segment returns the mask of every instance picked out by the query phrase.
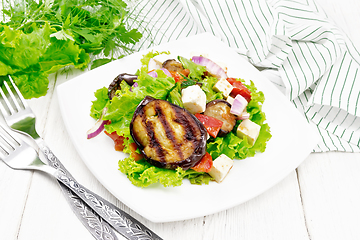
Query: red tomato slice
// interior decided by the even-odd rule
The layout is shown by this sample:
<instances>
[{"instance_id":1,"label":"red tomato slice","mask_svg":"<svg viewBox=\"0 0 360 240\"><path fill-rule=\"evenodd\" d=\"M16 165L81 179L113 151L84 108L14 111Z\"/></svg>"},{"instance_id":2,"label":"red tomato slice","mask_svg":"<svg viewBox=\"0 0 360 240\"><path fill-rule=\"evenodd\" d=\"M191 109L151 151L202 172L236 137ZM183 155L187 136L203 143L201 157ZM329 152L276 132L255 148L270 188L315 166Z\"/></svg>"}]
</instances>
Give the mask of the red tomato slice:
<instances>
[{"instance_id":1,"label":"red tomato slice","mask_svg":"<svg viewBox=\"0 0 360 240\"><path fill-rule=\"evenodd\" d=\"M186 78L188 76L190 72L189 69L185 69L183 70L179 73L180 72L170 71L169 71L174 79L176 83L177 82L183 82L184 80L183 76L182 76L183 74Z\"/></svg>"},{"instance_id":2,"label":"red tomato slice","mask_svg":"<svg viewBox=\"0 0 360 240\"><path fill-rule=\"evenodd\" d=\"M124 139L126 139L122 136L120 136L115 132L109 133L106 131L104 131L106 135L108 135L114 142L115 146L115 150L118 151L123 151L124 147Z\"/></svg>"},{"instance_id":3,"label":"red tomato slice","mask_svg":"<svg viewBox=\"0 0 360 240\"><path fill-rule=\"evenodd\" d=\"M174 79L176 81L174 82L178 82L182 81L181 76L178 72L173 71L169 71Z\"/></svg>"},{"instance_id":4,"label":"red tomato slice","mask_svg":"<svg viewBox=\"0 0 360 240\"><path fill-rule=\"evenodd\" d=\"M217 135L223 124L223 122L222 121L212 117L198 113L194 116L198 118L200 122L202 122L205 127L206 128L208 133L213 137L216 138Z\"/></svg>"},{"instance_id":5,"label":"red tomato slice","mask_svg":"<svg viewBox=\"0 0 360 240\"><path fill-rule=\"evenodd\" d=\"M230 92L230 96L234 98L239 94L242 96L249 102L251 101L251 91L240 81L238 81L234 78L227 78L227 81L234 87L231 93Z\"/></svg>"},{"instance_id":6,"label":"red tomato slice","mask_svg":"<svg viewBox=\"0 0 360 240\"><path fill-rule=\"evenodd\" d=\"M202 158L199 163L192 168L190 168L198 172L209 172L211 169L213 165L213 163L211 155L207 152L206 153Z\"/></svg>"},{"instance_id":7,"label":"red tomato slice","mask_svg":"<svg viewBox=\"0 0 360 240\"><path fill-rule=\"evenodd\" d=\"M137 148L137 145L135 143L131 143L129 146L129 147L131 151L131 155L134 159L136 161L143 159L144 157L143 155L136 152Z\"/></svg>"}]
</instances>

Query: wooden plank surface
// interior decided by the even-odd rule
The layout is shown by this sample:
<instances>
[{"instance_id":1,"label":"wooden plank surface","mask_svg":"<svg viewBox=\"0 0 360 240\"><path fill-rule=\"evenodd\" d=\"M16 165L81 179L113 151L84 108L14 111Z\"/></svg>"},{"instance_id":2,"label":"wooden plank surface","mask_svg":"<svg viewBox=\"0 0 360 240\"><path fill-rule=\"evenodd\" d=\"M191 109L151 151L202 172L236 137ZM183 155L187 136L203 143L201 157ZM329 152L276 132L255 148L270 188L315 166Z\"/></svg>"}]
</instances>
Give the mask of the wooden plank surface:
<instances>
[{"instance_id":1,"label":"wooden plank surface","mask_svg":"<svg viewBox=\"0 0 360 240\"><path fill-rule=\"evenodd\" d=\"M165 239L216 240L223 239L262 240L266 239L273 240L319 240L360 239L360 230L358 226L360 215L360 154L332 153L311 154L297 170L293 172L277 185L259 196L243 204L228 210L215 214L185 221L166 223L152 223L125 206L113 197L91 174L77 154L69 138L59 113L56 94L53 90L55 85L51 85L50 93L46 97L29 101L39 120L37 124L40 132L52 149L78 181L126 211L147 225ZM72 213L61 193L56 182L45 174L11 170L0 161L0 239L42 240L53 239L93 239L91 236ZM323 7L325 11L346 33L360 50L360 0L317 0L318 4ZM57 79L56 85L67 80L64 75Z\"/></svg>"}]
</instances>

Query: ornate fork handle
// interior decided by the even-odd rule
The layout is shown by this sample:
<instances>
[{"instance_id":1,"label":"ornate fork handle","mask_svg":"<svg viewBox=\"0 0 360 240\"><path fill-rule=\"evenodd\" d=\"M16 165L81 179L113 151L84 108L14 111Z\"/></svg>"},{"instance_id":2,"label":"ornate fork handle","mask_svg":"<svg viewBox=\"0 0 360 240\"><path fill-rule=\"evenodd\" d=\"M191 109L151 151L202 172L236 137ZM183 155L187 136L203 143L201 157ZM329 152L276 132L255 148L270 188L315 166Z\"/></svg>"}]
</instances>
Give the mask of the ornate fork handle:
<instances>
[{"instance_id":1,"label":"ornate fork handle","mask_svg":"<svg viewBox=\"0 0 360 240\"><path fill-rule=\"evenodd\" d=\"M47 158L51 166L58 170L58 178L64 185L70 189L75 193L102 218L121 234L125 237L131 240L163 240L159 236L152 231L137 220L111 203L94 193L77 182L65 168L62 164L49 148L46 145L44 141L37 141L39 147L41 151Z\"/></svg>"}]
</instances>

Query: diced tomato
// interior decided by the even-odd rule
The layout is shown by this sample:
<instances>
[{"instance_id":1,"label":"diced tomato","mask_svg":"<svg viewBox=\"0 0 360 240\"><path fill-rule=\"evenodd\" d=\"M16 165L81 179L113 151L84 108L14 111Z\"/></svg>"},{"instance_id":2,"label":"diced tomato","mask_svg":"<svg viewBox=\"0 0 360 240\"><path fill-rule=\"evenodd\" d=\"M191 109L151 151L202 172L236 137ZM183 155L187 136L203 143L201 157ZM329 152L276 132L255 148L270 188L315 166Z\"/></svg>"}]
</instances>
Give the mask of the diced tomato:
<instances>
[{"instance_id":1,"label":"diced tomato","mask_svg":"<svg viewBox=\"0 0 360 240\"><path fill-rule=\"evenodd\" d=\"M242 96L249 102L251 101L251 91L240 81L238 81L234 78L227 78L227 81L234 87L231 93L230 92L230 96L234 98L239 94Z\"/></svg>"},{"instance_id":2,"label":"diced tomato","mask_svg":"<svg viewBox=\"0 0 360 240\"><path fill-rule=\"evenodd\" d=\"M195 117L197 117L203 124L207 130L207 131L212 137L216 138L217 135L223 124L223 122L222 121L212 117L205 115L197 113L196 115L195 113Z\"/></svg>"},{"instance_id":3,"label":"diced tomato","mask_svg":"<svg viewBox=\"0 0 360 240\"><path fill-rule=\"evenodd\" d=\"M189 73L190 75L190 70L189 69L186 69L182 70L181 74L182 74L187 77L188 77Z\"/></svg>"},{"instance_id":4,"label":"diced tomato","mask_svg":"<svg viewBox=\"0 0 360 240\"><path fill-rule=\"evenodd\" d=\"M174 71L169 71L174 79L176 83L177 82L183 82L184 80L183 76L181 75L184 75L186 77L189 75L190 71L189 69L185 69L180 72L181 73Z\"/></svg>"},{"instance_id":5,"label":"diced tomato","mask_svg":"<svg viewBox=\"0 0 360 240\"><path fill-rule=\"evenodd\" d=\"M115 146L115 150L118 151L123 151L124 147L124 139L126 139L122 136L120 136L115 132L109 133L106 131L105 130L105 134L109 136L114 142Z\"/></svg>"},{"instance_id":6,"label":"diced tomato","mask_svg":"<svg viewBox=\"0 0 360 240\"><path fill-rule=\"evenodd\" d=\"M176 83L177 82L180 82L181 77L182 78L180 74L178 72L174 71L169 71L174 79Z\"/></svg>"},{"instance_id":7,"label":"diced tomato","mask_svg":"<svg viewBox=\"0 0 360 240\"><path fill-rule=\"evenodd\" d=\"M211 156L207 151L206 153L202 158L199 163L195 165L192 169L198 172L209 172L211 169L213 165L213 161Z\"/></svg>"},{"instance_id":8,"label":"diced tomato","mask_svg":"<svg viewBox=\"0 0 360 240\"><path fill-rule=\"evenodd\" d=\"M232 86L233 84L233 83L237 81L236 78L228 78L226 79Z\"/></svg>"},{"instance_id":9,"label":"diced tomato","mask_svg":"<svg viewBox=\"0 0 360 240\"><path fill-rule=\"evenodd\" d=\"M116 151L123 151L125 146L124 145L124 139L126 139L122 136L120 136L115 132L109 133L106 131L104 131L106 135L108 135L114 142ZM131 155L135 160L136 161L140 160L144 158L142 154L138 154L137 151L136 153L137 147L135 143L131 143L129 146L129 148L131 151Z\"/></svg>"},{"instance_id":10,"label":"diced tomato","mask_svg":"<svg viewBox=\"0 0 360 240\"><path fill-rule=\"evenodd\" d=\"M137 148L137 145L135 143L131 143L129 146L129 148L131 151L131 155L134 159L136 161L143 159L144 157L143 155L136 152Z\"/></svg>"}]
</instances>

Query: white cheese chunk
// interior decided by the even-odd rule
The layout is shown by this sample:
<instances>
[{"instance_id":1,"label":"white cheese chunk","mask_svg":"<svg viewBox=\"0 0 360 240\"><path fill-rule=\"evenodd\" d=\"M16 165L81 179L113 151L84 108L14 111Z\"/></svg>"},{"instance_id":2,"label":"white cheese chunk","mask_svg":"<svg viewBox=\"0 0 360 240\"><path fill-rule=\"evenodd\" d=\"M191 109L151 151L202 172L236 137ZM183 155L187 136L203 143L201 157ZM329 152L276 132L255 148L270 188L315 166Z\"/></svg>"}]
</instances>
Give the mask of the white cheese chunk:
<instances>
[{"instance_id":1,"label":"white cheese chunk","mask_svg":"<svg viewBox=\"0 0 360 240\"><path fill-rule=\"evenodd\" d=\"M213 90L217 92L222 92L223 96L226 98L228 97L233 89L233 86L224 78L220 78L217 83L213 86Z\"/></svg>"},{"instance_id":2,"label":"white cheese chunk","mask_svg":"<svg viewBox=\"0 0 360 240\"><path fill-rule=\"evenodd\" d=\"M224 154L221 154L220 156L213 161L213 165L210 171L209 172L210 176L212 176L215 180L215 181L219 183L222 182L232 167L233 165L233 160Z\"/></svg>"},{"instance_id":3,"label":"white cheese chunk","mask_svg":"<svg viewBox=\"0 0 360 240\"><path fill-rule=\"evenodd\" d=\"M194 114L204 112L206 107L206 95L204 91L197 85L192 85L182 90L182 101L185 109L187 109L190 113Z\"/></svg>"},{"instance_id":4,"label":"white cheese chunk","mask_svg":"<svg viewBox=\"0 0 360 240\"><path fill-rule=\"evenodd\" d=\"M254 145L259 135L260 130L261 126L255 123L248 119L246 119L241 122L237 129L237 135L239 138L243 138L245 136L247 139L249 144Z\"/></svg>"},{"instance_id":5,"label":"white cheese chunk","mask_svg":"<svg viewBox=\"0 0 360 240\"><path fill-rule=\"evenodd\" d=\"M230 96L229 95L226 99L226 101L232 105L235 99L236 98L234 98Z\"/></svg>"}]
</instances>

